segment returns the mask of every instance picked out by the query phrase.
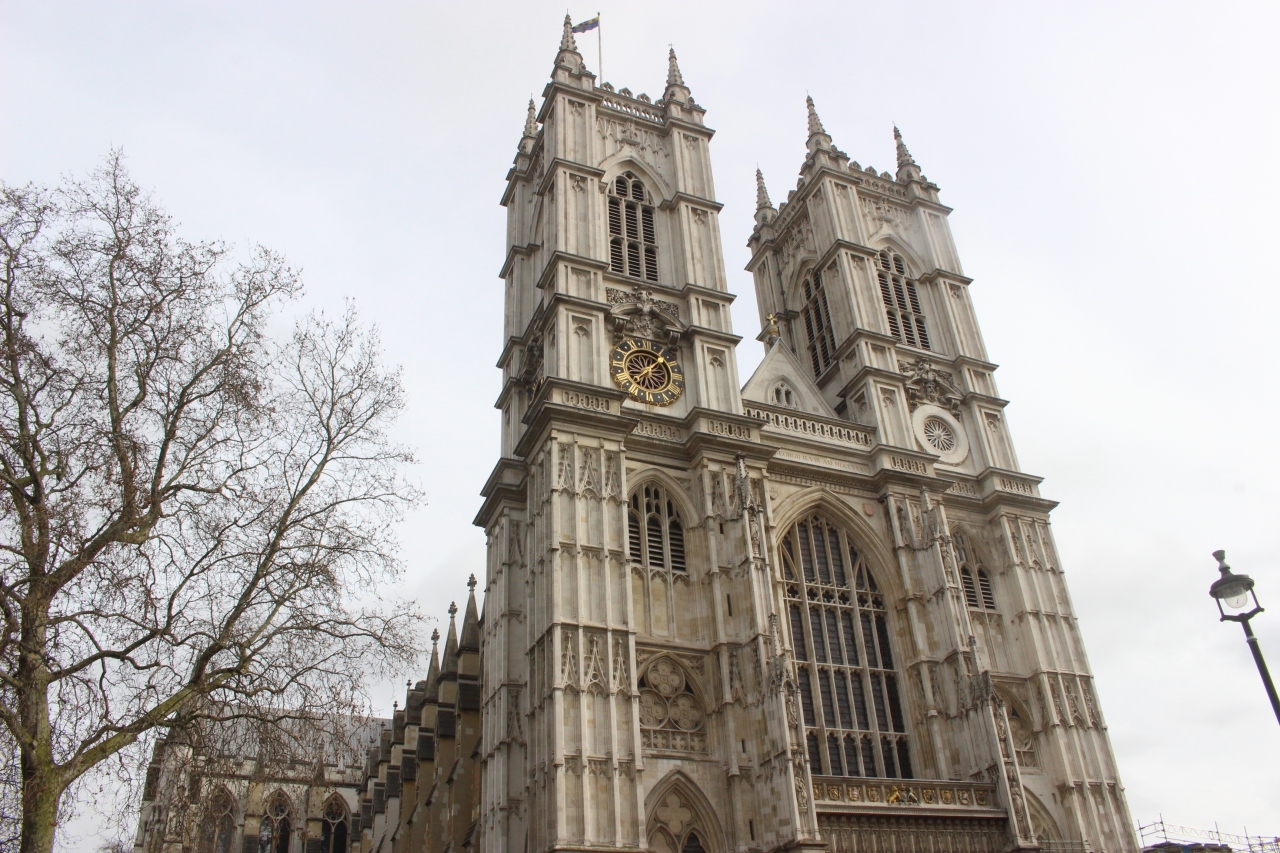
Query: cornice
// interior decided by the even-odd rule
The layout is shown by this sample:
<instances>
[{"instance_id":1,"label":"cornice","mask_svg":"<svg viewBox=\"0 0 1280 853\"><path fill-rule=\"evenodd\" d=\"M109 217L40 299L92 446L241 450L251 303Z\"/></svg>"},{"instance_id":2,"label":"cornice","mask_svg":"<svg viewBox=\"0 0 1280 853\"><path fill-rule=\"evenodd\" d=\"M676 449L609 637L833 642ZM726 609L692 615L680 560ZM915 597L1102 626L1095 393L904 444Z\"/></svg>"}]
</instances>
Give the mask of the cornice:
<instances>
[{"instance_id":1,"label":"cornice","mask_svg":"<svg viewBox=\"0 0 1280 853\"><path fill-rule=\"evenodd\" d=\"M682 191L678 191L668 199L664 199L659 205L659 209L664 210L672 209L681 203L702 208L712 212L719 213L723 208L723 204L713 200L693 195Z\"/></svg>"},{"instance_id":2,"label":"cornice","mask_svg":"<svg viewBox=\"0 0 1280 853\"><path fill-rule=\"evenodd\" d=\"M561 263L571 263L575 265L587 267L602 271L608 271L608 264L604 261L559 250L555 250L550 255L545 266L536 283L536 288L540 290L545 288L554 280L556 271Z\"/></svg>"},{"instance_id":3,"label":"cornice","mask_svg":"<svg viewBox=\"0 0 1280 853\"><path fill-rule=\"evenodd\" d=\"M622 405L627 395L619 389L582 383L557 377L547 377L533 399L522 421L527 428L515 450L517 457L527 458L553 424L562 419L570 429L592 428L621 440L635 428L638 418L623 414Z\"/></svg>"},{"instance_id":4,"label":"cornice","mask_svg":"<svg viewBox=\"0 0 1280 853\"><path fill-rule=\"evenodd\" d=\"M689 299L693 296L707 296L716 298L725 304L730 304L736 300L737 296L731 292L718 290L697 285L690 283L686 283L679 291L684 298Z\"/></svg>"},{"instance_id":5,"label":"cornice","mask_svg":"<svg viewBox=\"0 0 1280 853\"><path fill-rule=\"evenodd\" d=\"M558 157L547 161L545 173L536 190L537 195L545 195L548 187L554 178L557 172L561 170L581 174L587 177L593 177L598 180L603 178L605 172L599 168Z\"/></svg>"},{"instance_id":6,"label":"cornice","mask_svg":"<svg viewBox=\"0 0 1280 853\"><path fill-rule=\"evenodd\" d=\"M524 504L526 500L525 485L527 470L524 461L511 457L501 457L480 492L484 499L480 509L473 520L473 524L483 528L487 526L495 511L504 503Z\"/></svg>"},{"instance_id":7,"label":"cornice","mask_svg":"<svg viewBox=\"0 0 1280 853\"><path fill-rule=\"evenodd\" d=\"M699 326L690 324L686 326L686 332L691 335L695 335L701 338L714 340L733 348L743 340L742 336L704 326Z\"/></svg>"},{"instance_id":8,"label":"cornice","mask_svg":"<svg viewBox=\"0 0 1280 853\"><path fill-rule=\"evenodd\" d=\"M944 278L950 283L955 283L965 285L970 285L974 280L960 274L938 268L935 269L927 273L920 275L917 280L922 283L932 283Z\"/></svg>"},{"instance_id":9,"label":"cornice","mask_svg":"<svg viewBox=\"0 0 1280 853\"><path fill-rule=\"evenodd\" d=\"M516 257L521 255L530 256L536 252L541 247L541 243L528 243L523 246L513 245L509 249L506 258L498 274L499 278L505 280L510 271L511 267L514 263Z\"/></svg>"},{"instance_id":10,"label":"cornice","mask_svg":"<svg viewBox=\"0 0 1280 853\"><path fill-rule=\"evenodd\" d=\"M547 83L542 92L543 101L536 118L538 123L545 125L553 108L554 101L553 94L563 94L598 105L604 96L594 84L588 89L572 86L566 83L552 79ZM576 76L590 76L594 80L595 75L588 73Z\"/></svg>"}]
</instances>

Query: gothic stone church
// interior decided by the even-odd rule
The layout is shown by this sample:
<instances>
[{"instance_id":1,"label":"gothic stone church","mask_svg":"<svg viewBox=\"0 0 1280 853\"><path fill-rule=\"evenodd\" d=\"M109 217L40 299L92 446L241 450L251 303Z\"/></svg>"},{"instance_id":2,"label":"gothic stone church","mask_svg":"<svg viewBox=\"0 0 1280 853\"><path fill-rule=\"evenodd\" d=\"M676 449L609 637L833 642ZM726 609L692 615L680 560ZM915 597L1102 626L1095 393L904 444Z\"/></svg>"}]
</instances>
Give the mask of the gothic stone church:
<instances>
[{"instance_id":1,"label":"gothic stone church","mask_svg":"<svg viewBox=\"0 0 1280 853\"><path fill-rule=\"evenodd\" d=\"M585 67L567 22L540 109L532 103L504 196L510 248L500 273L506 287L501 450L476 521L488 534L482 618L472 597L426 679L411 688L358 774L230 788L222 826L199 837L217 853L397 853L639 850L672 853L823 850L994 853L1007 850L1134 851L1138 847L1048 517L1038 478L1021 471L938 188L924 176L896 131L897 174L865 169L836 148L809 101L807 150L796 189L775 209L758 174L756 226L747 238L767 355L752 377L740 386L709 153L712 134L672 55L661 100L600 84Z\"/></svg>"}]
</instances>

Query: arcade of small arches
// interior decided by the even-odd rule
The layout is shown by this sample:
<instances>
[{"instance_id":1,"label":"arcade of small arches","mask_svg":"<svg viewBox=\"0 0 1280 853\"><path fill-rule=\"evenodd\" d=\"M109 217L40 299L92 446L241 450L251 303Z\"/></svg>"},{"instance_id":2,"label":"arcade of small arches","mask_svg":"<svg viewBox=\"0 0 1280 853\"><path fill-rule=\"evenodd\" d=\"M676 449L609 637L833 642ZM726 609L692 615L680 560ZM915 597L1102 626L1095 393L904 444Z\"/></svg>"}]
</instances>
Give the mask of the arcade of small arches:
<instances>
[{"instance_id":1,"label":"arcade of small arches","mask_svg":"<svg viewBox=\"0 0 1280 853\"><path fill-rule=\"evenodd\" d=\"M305 820L300 820L290 798L280 789L267 798L263 815L260 819L256 844L257 853L299 853L305 846ZM234 842L238 827L236 799L225 786L219 786L205 800L199 824L196 848L197 853L230 853L238 847ZM350 846L350 813L347 803L339 793L333 793L325 801L320 814L321 834L319 853L347 853ZM158 833L153 837L161 841L164 837Z\"/></svg>"}]
</instances>

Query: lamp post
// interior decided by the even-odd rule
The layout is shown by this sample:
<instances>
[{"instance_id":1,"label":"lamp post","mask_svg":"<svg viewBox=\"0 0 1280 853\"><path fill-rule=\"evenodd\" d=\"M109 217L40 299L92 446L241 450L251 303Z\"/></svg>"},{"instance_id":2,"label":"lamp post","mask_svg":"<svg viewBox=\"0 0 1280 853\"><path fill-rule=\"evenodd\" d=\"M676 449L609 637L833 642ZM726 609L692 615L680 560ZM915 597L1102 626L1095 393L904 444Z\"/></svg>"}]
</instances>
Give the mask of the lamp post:
<instances>
[{"instance_id":1,"label":"lamp post","mask_svg":"<svg viewBox=\"0 0 1280 853\"><path fill-rule=\"evenodd\" d=\"M1235 575L1225 561L1225 551L1219 550L1212 553L1218 562L1221 575L1210 587L1210 595L1216 602L1220 611L1220 621L1235 621L1242 624L1248 643L1278 721L1280 721L1280 700L1260 649L1258 641L1251 628L1249 620L1264 609L1259 605L1254 588L1254 581L1246 575Z\"/></svg>"}]
</instances>

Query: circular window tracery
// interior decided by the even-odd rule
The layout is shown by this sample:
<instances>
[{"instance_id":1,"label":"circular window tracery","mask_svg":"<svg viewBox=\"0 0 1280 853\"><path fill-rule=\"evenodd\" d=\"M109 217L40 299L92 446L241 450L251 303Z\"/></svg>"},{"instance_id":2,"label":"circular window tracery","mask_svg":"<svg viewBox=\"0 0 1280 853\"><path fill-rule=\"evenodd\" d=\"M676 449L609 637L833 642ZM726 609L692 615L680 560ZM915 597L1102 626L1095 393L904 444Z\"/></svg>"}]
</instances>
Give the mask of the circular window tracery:
<instances>
[{"instance_id":1,"label":"circular window tracery","mask_svg":"<svg viewBox=\"0 0 1280 853\"><path fill-rule=\"evenodd\" d=\"M931 417L925 420L923 427L926 442L940 453L948 453L956 447L956 435L949 425L939 418Z\"/></svg>"},{"instance_id":2,"label":"circular window tracery","mask_svg":"<svg viewBox=\"0 0 1280 853\"><path fill-rule=\"evenodd\" d=\"M644 746L649 749L689 752L706 752L705 712L690 686L681 668L665 657L654 662L640 679L640 708L639 715Z\"/></svg>"}]
</instances>

